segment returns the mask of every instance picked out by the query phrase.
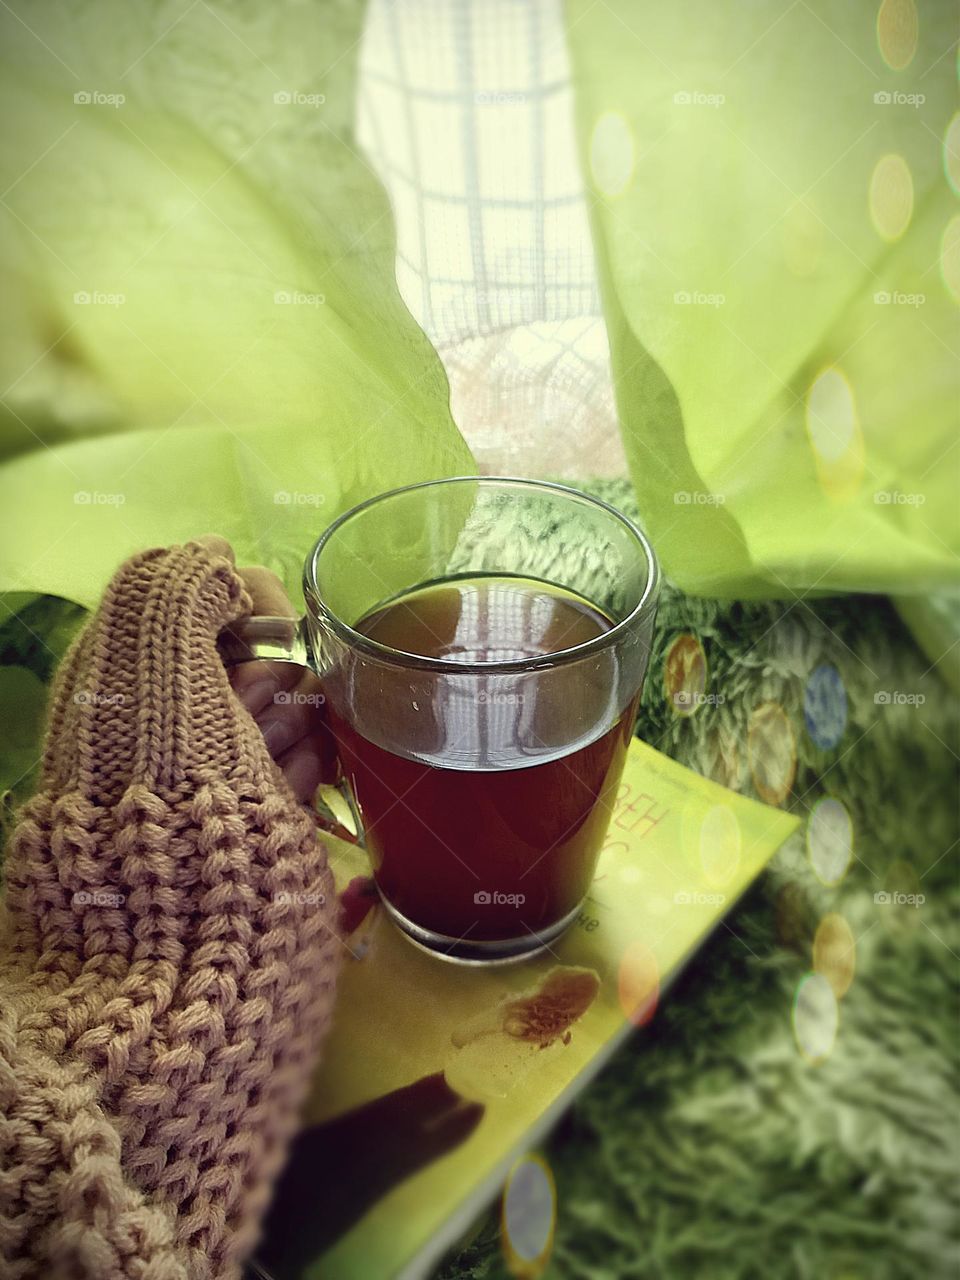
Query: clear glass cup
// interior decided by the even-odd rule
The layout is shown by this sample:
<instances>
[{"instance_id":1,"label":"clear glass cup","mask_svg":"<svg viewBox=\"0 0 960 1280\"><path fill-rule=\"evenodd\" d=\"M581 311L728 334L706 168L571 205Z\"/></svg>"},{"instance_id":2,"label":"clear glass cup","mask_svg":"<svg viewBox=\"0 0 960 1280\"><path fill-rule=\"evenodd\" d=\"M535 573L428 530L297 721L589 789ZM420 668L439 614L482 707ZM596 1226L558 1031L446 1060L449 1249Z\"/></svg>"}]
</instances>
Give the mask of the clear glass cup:
<instances>
[{"instance_id":1,"label":"clear glass cup","mask_svg":"<svg viewBox=\"0 0 960 1280\"><path fill-rule=\"evenodd\" d=\"M608 504L564 486L515 478L464 477L407 486L366 501L333 522L311 550L304 565L305 620L252 618L225 639L227 660L262 657L310 663L324 683L324 715L337 743L346 795L371 858L373 874L386 910L412 941L447 959L479 964L521 958L546 947L576 919L595 871L632 732L646 668L659 590L658 564L648 541L632 522ZM380 618L412 593L433 589L435 633L406 629L425 644L384 643Z\"/></svg>"}]
</instances>

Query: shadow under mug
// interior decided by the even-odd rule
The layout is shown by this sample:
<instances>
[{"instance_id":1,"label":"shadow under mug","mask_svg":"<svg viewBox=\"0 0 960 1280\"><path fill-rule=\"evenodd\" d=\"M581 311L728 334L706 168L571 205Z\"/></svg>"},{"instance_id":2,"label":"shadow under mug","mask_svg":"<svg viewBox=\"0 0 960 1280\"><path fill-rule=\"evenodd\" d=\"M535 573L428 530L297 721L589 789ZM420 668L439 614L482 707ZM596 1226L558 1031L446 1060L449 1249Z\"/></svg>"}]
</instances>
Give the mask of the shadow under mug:
<instances>
[{"instance_id":1,"label":"shadow under mug","mask_svg":"<svg viewBox=\"0 0 960 1280\"><path fill-rule=\"evenodd\" d=\"M633 729L647 663L659 590L659 571L652 548L640 530L616 508L567 486L515 478L459 477L401 487L353 507L322 534L306 558L303 579L305 618L251 618L222 634L219 646L227 663L260 658L310 665L323 682L325 719L337 742L344 788L386 910L410 939L440 956L467 964L521 959L550 945L577 917L596 869ZM416 589L482 579L524 581L588 604L609 628L565 649L492 661L430 656L395 649L364 634L355 624Z\"/></svg>"}]
</instances>

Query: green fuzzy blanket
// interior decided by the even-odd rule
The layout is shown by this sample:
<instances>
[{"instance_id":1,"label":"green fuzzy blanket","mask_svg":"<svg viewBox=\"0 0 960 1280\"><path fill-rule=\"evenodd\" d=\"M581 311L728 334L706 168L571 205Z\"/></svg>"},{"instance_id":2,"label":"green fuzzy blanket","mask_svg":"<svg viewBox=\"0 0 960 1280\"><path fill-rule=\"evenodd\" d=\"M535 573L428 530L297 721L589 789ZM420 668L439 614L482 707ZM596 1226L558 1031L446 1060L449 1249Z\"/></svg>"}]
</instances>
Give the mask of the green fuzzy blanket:
<instances>
[{"instance_id":1,"label":"green fuzzy blanket","mask_svg":"<svg viewBox=\"0 0 960 1280\"><path fill-rule=\"evenodd\" d=\"M635 1036L572 1108L544 1151L557 1180L558 1214L550 1276L592 1280L706 1277L711 1280L787 1277L846 1280L958 1275L957 952L957 704L886 601L871 596L748 606L688 598L664 588L638 731L643 738L692 768L755 796L772 785L765 757L796 753L796 773L786 802L806 821L672 988L649 1026ZM44 684L83 611L44 598L7 602L13 613L0 632L0 695L20 709L0 762L0 785L19 798L30 785ZM833 1049L815 1066L800 1051L791 1020L798 985L810 969L817 924L829 913L843 917L855 940L855 976L839 1003L839 1025ZM853 859L841 883L829 888L815 875L807 847L807 818L824 795L841 800L853 824ZM697 637L707 658L706 698L693 715L678 715L665 694L665 658L684 633ZM506 1276L493 1210L438 1272L442 1280ZM593 487L627 512L636 510L626 481ZM785 715L759 719L782 733L756 737L757 709L778 706ZM884 892L924 901L918 906L874 901ZM837 673L811 690L808 677L827 664Z\"/></svg>"},{"instance_id":2,"label":"green fuzzy blanket","mask_svg":"<svg viewBox=\"0 0 960 1280\"><path fill-rule=\"evenodd\" d=\"M639 736L690 767L756 796L747 734L755 708L777 702L792 726L798 764L788 804L805 822L672 988L650 1025L636 1035L574 1106L543 1151L554 1172L559 1203L550 1276L592 1280L669 1278L867 1280L958 1275L960 1131L956 1068L958 1043L957 704L886 600L869 596L750 605L688 598L665 586L638 728ZM816 1066L801 1054L791 1023L797 986L810 969L817 925L828 912L843 916L855 939L855 975L839 1004L839 1026L832 1051ZM853 859L839 886L827 888L813 872L807 845L808 816L824 795L840 799L853 821ZM718 695L689 717L677 716L664 693L664 658L680 633L697 635L708 659L707 693ZM440 1271L442 1280L505 1276L494 1213ZM846 724L835 746L816 746L837 734L836 710L805 696L809 674L826 663L836 668L845 694ZM592 486L621 509L637 514L628 483ZM921 906L874 901L883 892L925 899Z\"/></svg>"}]
</instances>

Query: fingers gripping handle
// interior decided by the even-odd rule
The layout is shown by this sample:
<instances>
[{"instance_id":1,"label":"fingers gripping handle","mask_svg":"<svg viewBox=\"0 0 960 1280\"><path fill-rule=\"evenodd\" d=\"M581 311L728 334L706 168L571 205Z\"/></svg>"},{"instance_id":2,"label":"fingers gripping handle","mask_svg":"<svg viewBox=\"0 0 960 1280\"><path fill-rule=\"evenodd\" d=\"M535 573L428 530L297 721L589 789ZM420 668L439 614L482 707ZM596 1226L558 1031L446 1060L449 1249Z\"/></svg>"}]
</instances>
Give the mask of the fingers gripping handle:
<instances>
[{"instance_id":1,"label":"fingers gripping handle","mask_svg":"<svg viewBox=\"0 0 960 1280\"><path fill-rule=\"evenodd\" d=\"M223 630L218 637L218 647L222 660L228 667L252 660L284 661L307 667L313 667L306 620L279 616L260 616L243 619ZM323 784L318 788L316 818L321 828L341 838L355 843L362 840L360 819L346 781L341 777L338 782Z\"/></svg>"}]
</instances>

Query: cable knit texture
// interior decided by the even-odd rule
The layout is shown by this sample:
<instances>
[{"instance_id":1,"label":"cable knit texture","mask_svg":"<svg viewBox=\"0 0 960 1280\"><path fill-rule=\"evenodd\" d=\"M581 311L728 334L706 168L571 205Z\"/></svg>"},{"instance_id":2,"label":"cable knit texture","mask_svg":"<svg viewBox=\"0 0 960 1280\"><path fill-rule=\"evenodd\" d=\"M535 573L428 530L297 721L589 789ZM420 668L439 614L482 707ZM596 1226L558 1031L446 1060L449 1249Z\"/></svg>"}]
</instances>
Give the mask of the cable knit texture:
<instances>
[{"instance_id":1,"label":"cable knit texture","mask_svg":"<svg viewBox=\"0 0 960 1280\"><path fill-rule=\"evenodd\" d=\"M252 1245L330 1016L338 951L333 885L313 817L295 798L230 686L215 646L219 630L251 608L241 580L226 559L192 545L143 553L120 568L97 612L65 658L54 687L40 790L21 812L8 854L0 972L0 1278L182 1280L235 1277Z\"/></svg>"}]
</instances>

